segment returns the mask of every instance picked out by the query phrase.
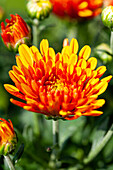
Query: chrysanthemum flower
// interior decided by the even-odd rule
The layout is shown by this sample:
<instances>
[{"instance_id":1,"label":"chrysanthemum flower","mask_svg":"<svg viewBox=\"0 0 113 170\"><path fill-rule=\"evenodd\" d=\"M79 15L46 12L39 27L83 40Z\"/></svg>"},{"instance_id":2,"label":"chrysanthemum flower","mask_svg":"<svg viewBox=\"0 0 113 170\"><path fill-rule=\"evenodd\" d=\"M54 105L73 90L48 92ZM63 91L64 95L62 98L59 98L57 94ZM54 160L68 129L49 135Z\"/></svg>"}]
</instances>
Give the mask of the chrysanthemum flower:
<instances>
[{"instance_id":1,"label":"chrysanthemum flower","mask_svg":"<svg viewBox=\"0 0 113 170\"><path fill-rule=\"evenodd\" d=\"M99 95L105 91L112 76L101 79L100 78L106 70L106 66L101 66L95 69L97 64L97 59L93 57L89 58L91 51L90 47L87 45L82 48L77 57L78 47L78 43L76 39L72 39L68 47L68 40L63 48L61 53L57 53L55 56L55 51L50 47L47 40L42 40L40 44L40 52L34 45L30 48L24 44L19 47L19 53L20 55L16 57L17 66L13 66L12 70L8 72L10 76L14 82L16 86L5 84L5 88L8 92L17 97L23 100L23 102L12 99L11 98L11 102L27 110L43 114L55 118L60 117L58 118L71 119L75 119L81 116L98 116L102 114L102 112L95 109L99 108L105 103L104 99L97 99Z\"/></svg>"},{"instance_id":2,"label":"chrysanthemum flower","mask_svg":"<svg viewBox=\"0 0 113 170\"><path fill-rule=\"evenodd\" d=\"M1 31L2 31L1 35L4 43L9 50L13 50L17 52L18 50L19 45L22 44L29 44L31 40L31 32L30 28L26 23L18 14L14 15L11 14L11 19L6 19L6 21L7 25L5 27L5 25L2 21L1 26Z\"/></svg>"},{"instance_id":3,"label":"chrysanthemum flower","mask_svg":"<svg viewBox=\"0 0 113 170\"><path fill-rule=\"evenodd\" d=\"M0 154L2 155L6 155L11 152L11 151L15 149L17 143L17 139L16 135L14 131L13 125L10 119L9 122L4 119L0 118Z\"/></svg>"},{"instance_id":4,"label":"chrysanthemum flower","mask_svg":"<svg viewBox=\"0 0 113 170\"><path fill-rule=\"evenodd\" d=\"M53 5L53 12L59 16L63 17L67 16L67 17L79 19L82 18L92 18L100 14L102 9L101 9L103 4L103 0L61 0L63 1L59 0L50 0L50 1Z\"/></svg>"}]
</instances>

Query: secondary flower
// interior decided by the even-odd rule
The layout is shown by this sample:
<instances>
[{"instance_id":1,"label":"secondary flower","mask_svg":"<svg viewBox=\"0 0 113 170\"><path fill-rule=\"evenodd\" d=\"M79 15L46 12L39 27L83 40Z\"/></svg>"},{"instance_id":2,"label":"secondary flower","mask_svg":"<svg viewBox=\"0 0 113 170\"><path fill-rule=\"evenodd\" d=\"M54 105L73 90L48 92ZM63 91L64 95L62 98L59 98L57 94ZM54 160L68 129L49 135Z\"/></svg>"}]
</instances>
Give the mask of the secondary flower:
<instances>
[{"instance_id":1,"label":"secondary flower","mask_svg":"<svg viewBox=\"0 0 113 170\"><path fill-rule=\"evenodd\" d=\"M64 45L61 53L57 53L55 56L55 52L53 48L49 47L49 44L47 40L42 40L40 44L40 52L35 46L29 47L24 44L19 47L19 53L20 55L16 57L17 66L13 66L11 71L9 71L9 75L15 84L15 86L7 84L4 85L6 90L13 95L23 100L22 102L11 98L11 102L27 110L43 114L49 117L50 116L54 118L75 119L81 116L100 116L103 112L96 110L102 106L106 101L103 99L97 99L99 95L105 91L112 76L100 79L106 70L106 66L101 66L95 69L97 64L97 59L93 57L90 57L91 50L89 46L87 45L82 48L77 57L78 47L78 43L76 39L72 39L68 47L68 39Z\"/></svg>"},{"instance_id":2,"label":"secondary flower","mask_svg":"<svg viewBox=\"0 0 113 170\"><path fill-rule=\"evenodd\" d=\"M3 40L4 43L9 50L14 50L16 53L18 50L18 48L20 44L29 44L31 40L31 33L30 28L26 23L18 14L14 15L11 14L11 19L6 19L6 21L7 25L5 27L5 25L2 21L1 26L1 32L2 30L1 36Z\"/></svg>"},{"instance_id":3,"label":"secondary flower","mask_svg":"<svg viewBox=\"0 0 113 170\"><path fill-rule=\"evenodd\" d=\"M11 151L15 149L17 142L17 138L13 128L13 125L10 119L9 122L4 119L0 118L0 154L2 155L6 155L11 152Z\"/></svg>"},{"instance_id":4,"label":"secondary flower","mask_svg":"<svg viewBox=\"0 0 113 170\"><path fill-rule=\"evenodd\" d=\"M59 16L63 17L67 16L67 17L79 19L82 18L92 18L100 14L102 9L103 1L104 0L61 0L63 1L59 0L50 0L50 1L53 5L53 12Z\"/></svg>"},{"instance_id":5,"label":"secondary flower","mask_svg":"<svg viewBox=\"0 0 113 170\"><path fill-rule=\"evenodd\" d=\"M49 0L29 0L27 4L27 10L29 15L32 19L37 18L39 20L43 20L43 19L48 17L52 9L52 5Z\"/></svg>"}]
</instances>

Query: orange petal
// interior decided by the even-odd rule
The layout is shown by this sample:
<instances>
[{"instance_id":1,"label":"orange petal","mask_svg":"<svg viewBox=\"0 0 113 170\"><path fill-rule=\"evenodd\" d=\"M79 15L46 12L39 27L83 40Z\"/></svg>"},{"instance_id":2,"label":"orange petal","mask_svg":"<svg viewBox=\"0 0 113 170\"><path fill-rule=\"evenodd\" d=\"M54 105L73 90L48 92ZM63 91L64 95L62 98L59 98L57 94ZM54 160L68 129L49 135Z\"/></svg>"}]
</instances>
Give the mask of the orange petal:
<instances>
[{"instance_id":1,"label":"orange petal","mask_svg":"<svg viewBox=\"0 0 113 170\"><path fill-rule=\"evenodd\" d=\"M90 111L82 114L85 116L99 116L104 113L102 111L94 110L92 111Z\"/></svg>"},{"instance_id":2,"label":"orange petal","mask_svg":"<svg viewBox=\"0 0 113 170\"><path fill-rule=\"evenodd\" d=\"M35 92L33 92L31 88L27 85L23 83L21 85L22 89L26 95L31 96L29 97L37 98L37 94L36 96Z\"/></svg>"}]
</instances>

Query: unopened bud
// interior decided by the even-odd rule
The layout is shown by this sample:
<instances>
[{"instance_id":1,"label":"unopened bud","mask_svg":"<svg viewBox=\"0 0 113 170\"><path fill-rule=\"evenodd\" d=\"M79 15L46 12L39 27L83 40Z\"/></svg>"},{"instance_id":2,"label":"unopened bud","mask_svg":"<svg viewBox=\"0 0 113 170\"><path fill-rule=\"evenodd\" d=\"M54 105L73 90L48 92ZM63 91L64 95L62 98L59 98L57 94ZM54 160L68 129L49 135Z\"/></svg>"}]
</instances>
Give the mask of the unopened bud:
<instances>
[{"instance_id":1,"label":"unopened bud","mask_svg":"<svg viewBox=\"0 0 113 170\"><path fill-rule=\"evenodd\" d=\"M109 6L105 8L104 8L101 15L102 21L104 25L108 27L113 31L113 6Z\"/></svg>"},{"instance_id":2,"label":"unopened bud","mask_svg":"<svg viewBox=\"0 0 113 170\"><path fill-rule=\"evenodd\" d=\"M27 4L27 10L29 15L32 19L36 19L35 18L39 20L43 20L43 19L47 18L52 10L52 5L50 1L48 0L29 0Z\"/></svg>"}]
</instances>

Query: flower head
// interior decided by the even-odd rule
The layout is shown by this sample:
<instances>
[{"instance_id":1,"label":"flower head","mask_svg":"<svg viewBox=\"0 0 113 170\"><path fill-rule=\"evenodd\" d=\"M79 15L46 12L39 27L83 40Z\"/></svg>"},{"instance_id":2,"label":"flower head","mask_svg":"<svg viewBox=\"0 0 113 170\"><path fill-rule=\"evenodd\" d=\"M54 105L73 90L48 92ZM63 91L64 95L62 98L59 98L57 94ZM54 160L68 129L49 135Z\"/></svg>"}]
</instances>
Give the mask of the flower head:
<instances>
[{"instance_id":1,"label":"flower head","mask_svg":"<svg viewBox=\"0 0 113 170\"><path fill-rule=\"evenodd\" d=\"M6 21L7 25L5 27L5 25L2 21L1 26L1 31L2 31L1 35L4 43L9 50L13 50L17 52L18 50L19 45L22 44L29 44L31 40L31 33L30 28L26 23L18 14L14 15L11 14L11 19L6 19Z\"/></svg>"},{"instance_id":2,"label":"flower head","mask_svg":"<svg viewBox=\"0 0 113 170\"><path fill-rule=\"evenodd\" d=\"M35 18L39 20L42 20L48 17L52 9L52 5L49 0L29 0L27 4L27 9L28 13L31 18L35 19Z\"/></svg>"},{"instance_id":3,"label":"flower head","mask_svg":"<svg viewBox=\"0 0 113 170\"><path fill-rule=\"evenodd\" d=\"M67 17L79 19L82 18L92 18L100 14L102 9L101 9L103 4L103 0L61 0L63 1L59 0L50 0L50 1L53 5L53 12L59 16L63 17L67 16Z\"/></svg>"},{"instance_id":4,"label":"flower head","mask_svg":"<svg viewBox=\"0 0 113 170\"><path fill-rule=\"evenodd\" d=\"M10 119L9 122L4 119L0 118L0 154L2 155L6 155L11 152L11 151L15 149L17 142L17 138L13 128L13 125Z\"/></svg>"},{"instance_id":5,"label":"flower head","mask_svg":"<svg viewBox=\"0 0 113 170\"><path fill-rule=\"evenodd\" d=\"M97 64L97 59L93 57L90 57L91 50L89 46L87 45L82 48L77 57L78 47L78 43L76 39L72 39L69 46L67 45L63 47L62 52L55 55L55 51L50 47L47 40L42 40L40 44L40 52L35 46L29 47L24 44L19 47L19 53L20 55L16 57L17 66L13 66L12 70L8 72L10 76L14 82L16 86L5 84L5 88L8 92L17 97L23 100L22 102L12 99L11 98L11 102L27 110L39 113L56 118L75 119L81 116L97 116L102 114L102 112L97 110L100 107L105 103L104 99L97 99L99 95L105 91L112 76L109 76L100 80L100 78L106 70L106 66L101 66L95 69Z\"/></svg>"}]
</instances>

